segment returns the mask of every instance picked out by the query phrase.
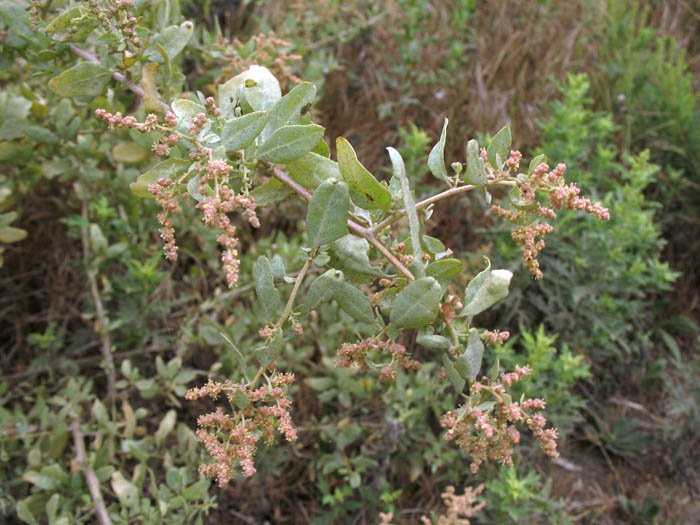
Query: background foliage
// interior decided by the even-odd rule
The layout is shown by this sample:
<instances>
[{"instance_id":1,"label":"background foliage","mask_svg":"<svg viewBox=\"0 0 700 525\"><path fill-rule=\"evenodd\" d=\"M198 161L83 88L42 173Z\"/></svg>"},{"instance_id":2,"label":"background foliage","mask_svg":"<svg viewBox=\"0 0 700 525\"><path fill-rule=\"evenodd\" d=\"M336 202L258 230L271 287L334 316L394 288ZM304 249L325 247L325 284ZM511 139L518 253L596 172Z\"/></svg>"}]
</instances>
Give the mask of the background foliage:
<instances>
[{"instance_id":1,"label":"background foliage","mask_svg":"<svg viewBox=\"0 0 700 525\"><path fill-rule=\"evenodd\" d=\"M109 53L114 40L46 30L46 21L85 2L34 3L5 0L0 6L0 298L0 519L30 523L94 522L89 487L74 465L81 443L115 520L145 523L294 522L377 523L379 512L393 512L397 522L414 523L419 515L440 515L444 486L484 485L486 506L473 520L479 523L640 523L693 521L700 489L698 315L698 149L698 3L657 0L448 2L423 0L294 2L136 1L139 36L193 21L191 37L157 73L173 90L205 91L256 62L274 69L288 90L299 76L318 87L315 120L326 126L326 138L348 137L373 173L391 172L382 147L393 144L403 155L418 196L434 185L425 166L430 145L438 139L444 117L451 119L445 158L462 158L465 139L483 131L482 142L507 123L528 158L540 153L566 163L571 177L611 208L610 224L570 215L558 225L541 257L545 280L530 281L509 238L486 213L486 203L471 194L436 210L427 226L478 273L484 251L516 274L509 299L489 314L488 322L520 335L486 356L506 366L529 364L537 371L524 393L548 399L548 415L564 436L561 462L544 463L534 442L522 442L515 469L485 467L475 476L458 450L444 446L438 416L455 405L454 392L433 364L381 388L376 379L334 367L335 352L358 328L354 320L334 304L325 306L279 365L296 373L294 421L301 437L296 444L262 450L256 477L219 489L196 474L202 455L193 433L197 414L212 407L182 401L185 388L236 374L237 358L222 334L239 346L252 336L263 314L253 292L253 265L258 256L282 252L293 273L304 263L298 224L306 213L294 200L261 212L261 230L239 224L242 257L239 288L229 290L222 279L213 233L188 214L177 223L183 241L177 266L161 260L154 203L133 197L128 185L151 165L151 137L127 130L110 132L92 115L107 104L143 118L137 97L119 82L95 97L67 98L46 87L49 79L76 63L68 47L72 38L85 39L108 59L104 66L141 72L123 54ZM29 7L39 9L38 30L33 30ZM114 376L115 402L105 399ZM267 38L271 31L290 46ZM420 346L407 349L420 359Z\"/></svg>"}]
</instances>

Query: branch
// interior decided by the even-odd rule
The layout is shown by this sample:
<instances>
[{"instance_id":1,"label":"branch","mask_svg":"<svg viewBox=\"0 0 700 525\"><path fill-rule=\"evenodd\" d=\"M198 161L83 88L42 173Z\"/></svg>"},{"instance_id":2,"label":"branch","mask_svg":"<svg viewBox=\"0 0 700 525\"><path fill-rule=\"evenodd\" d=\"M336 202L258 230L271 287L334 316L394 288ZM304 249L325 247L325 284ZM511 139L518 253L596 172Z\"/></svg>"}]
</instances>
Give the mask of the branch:
<instances>
[{"instance_id":1,"label":"branch","mask_svg":"<svg viewBox=\"0 0 700 525\"><path fill-rule=\"evenodd\" d=\"M415 209L419 210L443 199L456 195L474 190L483 187L479 185L465 185L449 189L421 201L416 204ZM381 231L401 218L406 213L406 209L401 209L379 223L370 230L375 234ZM513 180L503 180L489 184L492 186L512 186L516 184Z\"/></svg>"},{"instance_id":2,"label":"branch","mask_svg":"<svg viewBox=\"0 0 700 525\"><path fill-rule=\"evenodd\" d=\"M101 525L111 525L111 521L100 492L100 483L95 473L90 466L86 464L87 455L83 439L83 434L80 430L78 420L73 425L72 432L76 450L76 456L73 462L73 467L77 470L82 470L86 480L94 505L97 516Z\"/></svg>"},{"instance_id":3,"label":"branch","mask_svg":"<svg viewBox=\"0 0 700 525\"><path fill-rule=\"evenodd\" d=\"M87 227L81 226L81 234L84 260L87 267L86 270L92 296L96 311L96 329L100 336L101 344L101 352L106 363L108 384L107 399L112 400L116 397L116 375L114 362L111 350L112 345L109 333L109 327L95 276L96 271L89 269L89 249ZM82 217L87 222L87 206L83 201L82 210Z\"/></svg>"},{"instance_id":4,"label":"branch","mask_svg":"<svg viewBox=\"0 0 700 525\"><path fill-rule=\"evenodd\" d=\"M137 95L143 98L145 94L142 88L129 80L121 73L114 71L111 76L118 81L124 84L133 92ZM99 59L94 55L79 48L72 44L68 44L68 49L77 56L91 62L100 64ZM166 113L171 110L169 105L161 101L160 103L161 107Z\"/></svg>"},{"instance_id":5,"label":"branch","mask_svg":"<svg viewBox=\"0 0 700 525\"><path fill-rule=\"evenodd\" d=\"M296 278L294 286L284 310L276 324L277 327L281 328L292 312L295 300L299 290L305 278L309 268L318 250L313 250L309 255L300 272Z\"/></svg>"},{"instance_id":6,"label":"branch","mask_svg":"<svg viewBox=\"0 0 700 525\"><path fill-rule=\"evenodd\" d=\"M395 256L375 237L373 229L366 228L356 223L355 221L348 219L347 223L350 230L359 236L364 238L371 244L392 264L405 276L412 281L416 280L411 271ZM312 194L302 186L290 178L288 175L278 168L273 168L272 171L273 176L282 182L308 201L311 200Z\"/></svg>"}]
</instances>

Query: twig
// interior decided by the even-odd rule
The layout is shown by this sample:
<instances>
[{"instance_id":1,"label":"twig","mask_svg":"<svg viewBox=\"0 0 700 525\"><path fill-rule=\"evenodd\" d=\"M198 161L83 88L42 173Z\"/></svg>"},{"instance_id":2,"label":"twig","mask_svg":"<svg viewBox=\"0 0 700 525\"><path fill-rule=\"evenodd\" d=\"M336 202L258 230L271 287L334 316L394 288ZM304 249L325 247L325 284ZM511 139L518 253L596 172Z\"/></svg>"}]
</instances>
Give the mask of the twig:
<instances>
[{"instance_id":1,"label":"twig","mask_svg":"<svg viewBox=\"0 0 700 525\"><path fill-rule=\"evenodd\" d=\"M109 333L109 327L101 298L97 284L95 271L89 268L89 249L87 228L81 225L81 231L83 254L86 266L86 271L90 287L92 297L95 304L96 314L96 329L100 335L102 355L106 363L108 384L107 399L112 400L116 397L116 373L111 349L112 345ZM82 216L85 221L88 220L86 203L83 201L82 210Z\"/></svg>"},{"instance_id":2,"label":"twig","mask_svg":"<svg viewBox=\"0 0 700 525\"><path fill-rule=\"evenodd\" d=\"M275 326L281 329L285 322L289 317L291 315L296 297L311 264L316 255L317 250L313 250L309 255L301 270L296 278L294 286L284 310Z\"/></svg>"},{"instance_id":3,"label":"twig","mask_svg":"<svg viewBox=\"0 0 700 525\"><path fill-rule=\"evenodd\" d=\"M91 467L86 462L87 455L83 439L83 434L80 430L77 420L73 426L72 430L76 451L76 456L72 463L75 470L82 470L86 480L94 505L97 516L101 525L111 525L111 521L100 492L100 483Z\"/></svg>"},{"instance_id":4,"label":"twig","mask_svg":"<svg viewBox=\"0 0 700 525\"><path fill-rule=\"evenodd\" d=\"M392 264L412 282L415 278L410 270L403 265L375 236L373 230L362 226L352 220L348 219L347 223L350 230L359 236L364 238L371 244ZM288 175L278 168L272 168L272 175L308 201L311 200L312 194L307 190L290 178Z\"/></svg>"},{"instance_id":5,"label":"twig","mask_svg":"<svg viewBox=\"0 0 700 525\"><path fill-rule=\"evenodd\" d=\"M112 73L112 77L118 81L124 84L133 92L137 95L143 98L145 94L142 88L129 80L121 73L114 71ZM91 62L100 64L99 59L94 55L77 47L73 44L69 44L68 49L77 56ZM166 112L171 111L171 109L169 105L161 101L160 104L162 109Z\"/></svg>"}]
</instances>

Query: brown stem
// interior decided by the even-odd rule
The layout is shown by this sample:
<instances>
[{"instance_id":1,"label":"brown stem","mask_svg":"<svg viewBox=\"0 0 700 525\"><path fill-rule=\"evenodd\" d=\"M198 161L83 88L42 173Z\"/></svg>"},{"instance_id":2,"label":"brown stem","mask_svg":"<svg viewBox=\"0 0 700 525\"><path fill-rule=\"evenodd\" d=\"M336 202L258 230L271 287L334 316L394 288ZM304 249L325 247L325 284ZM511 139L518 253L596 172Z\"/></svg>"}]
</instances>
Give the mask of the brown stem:
<instances>
[{"instance_id":1,"label":"brown stem","mask_svg":"<svg viewBox=\"0 0 700 525\"><path fill-rule=\"evenodd\" d=\"M85 446L83 439L83 434L80 430L77 420L73 425L72 433L76 450L76 456L73 463L77 470L82 470L86 480L100 525L110 525L112 523L101 495L100 487L100 483L94 471L86 462L87 457Z\"/></svg>"},{"instance_id":2,"label":"brown stem","mask_svg":"<svg viewBox=\"0 0 700 525\"><path fill-rule=\"evenodd\" d=\"M108 386L107 399L112 400L116 397L116 375L113 357L111 349L112 345L109 333L109 324L107 320L97 283L96 276L96 271L89 268L89 248L87 227L81 226L81 233L83 253L89 285L96 312L96 318L95 329L100 334L101 348L107 374ZM87 212L87 206L83 202L82 209L82 216L86 223L88 219Z\"/></svg>"},{"instance_id":3,"label":"brown stem","mask_svg":"<svg viewBox=\"0 0 700 525\"><path fill-rule=\"evenodd\" d=\"M121 73L114 71L111 76L118 81L124 84L133 92L142 98L143 98L145 93L141 87L130 81ZM94 55L79 48L72 44L68 44L68 49L77 56L92 63L100 63L99 59ZM171 111L171 109L169 105L161 101L160 104L162 109L166 112Z\"/></svg>"},{"instance_id":4,"label":"brown stem","mask_svg":"<svg viewBox=\"0 0 700 525\"><path fill-rule=\"evenodd\" d=\"M411 271L395 256L376 238L372 229L365 228L352 220L348 219L347 223L350 230L359 236L364 238L371 244L392 264L405 276L412 281L416 280ZM282 182L308 201L311 201L312 193L307 190L290 178L288 175L278 168L273 168L272 171L273 176Z\"/></svg>"}]
</instances>

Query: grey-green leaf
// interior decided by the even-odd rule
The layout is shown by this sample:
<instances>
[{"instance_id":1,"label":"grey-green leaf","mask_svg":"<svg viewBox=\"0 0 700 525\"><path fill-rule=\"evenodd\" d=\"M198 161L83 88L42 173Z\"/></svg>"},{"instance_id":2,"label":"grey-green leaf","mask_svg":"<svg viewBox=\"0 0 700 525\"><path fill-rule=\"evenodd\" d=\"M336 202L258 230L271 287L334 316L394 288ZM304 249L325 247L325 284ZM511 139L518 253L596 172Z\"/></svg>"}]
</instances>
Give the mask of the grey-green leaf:
<instances>
[{"instance_id":1,"label":"grey-green leaf","mask_svg":"<svg viewBox=\"0 0 700 525\"><path fill-rule=\"evenodd\" d=\"M149 170L138 177L136 181L130 184L131 191L137 196L145 198L154 198L148 189L151 185L156 184L160 178L174 179L177 175L185 171L193 162L177 158L170 158L159 163Z\"/></svg>"},{"instance_id":2,"label":"grey-green leaf","mask_svg":"<svg viewBox=\"0 0 700 525\"><path fill-rule=\"evenodd\" d=\"M307 312L315 309L320 305L332 299L340 283L343 279L343 272L335 269L330 269L316 278L311 284L304 298L303 305L303 309Z\"/></svg>"},{"instance_id":3,"label":"grey-green leaf","mask_svg":"<svg viewBox=\"0 0 700 525\"><path fill-rule=\"evenodd\" d=\"M449 182L444 160L444 152L446 140L446 132L448 124L448 119L445 118L444 123L439 141L432 149L428 158L428 167L433 175L437 178L446 182Z\"/></svg>"},{"instance_id":4,"label":"grey-green leaf","mask_svg":"<svg viewBox=\"0 0 700 525\"><path fill-rule=\"evenodd\" d=\"M60 96L68 97L77 96L96 96L102 94L104 90L111 78L112 72L107 68L99 64L91 62L82 62L63 72L50 80L48 84L50 89Z\"/></svg>"},{"instance_id":5,"label":"grey-green leaf","mask_svg":"<svg viewBox=\"0 0 700 525\"><path fill-rule=\"evenodd\" d=\"M467 168L464 174L465 181L469 184L478 185L486 184L488 180L483 159L479 156L479 146L476 140L473 139L467 142Z\"/></svg>"},{"instance_id":6,"label":"grey-green leaf","mask_svg":"<svg viewBox=\"0 0 700 525\"><path fill-rule=\"evenodd\" d=\"M426 333L419 333L415 341L420 345L426 348L435 349L447 350L450 348L451 344L450 340L443 336L434 334Z\"/></svg>"},{"instance_id":7,"label":"grey-green leaf","mask_svg":"<svg viewBox=\"0 0 700 525\"><path fill-rule=\"evenodd\" d=\"M302 156L307 153L322 139L325 129L321 126L313 124L306 125L296 125L284 126L276 130L263 144L259 149L256 155L258 159L275 163L284 164L292 161Z\"/></svg>"},{"instance_id":8,"label":"grey-green leaf","mask_svg":"<svg viewBox=\"0 0 700 525\"><path fill-rule=\"evenodd\" d=\"M281 304L279 291L275 288L272 267L269 260L266 256L262 255L256 261L253 272L257 295L261 303L266 318L268 322L272 322L276 320L277 314Z\"/></svg>"},{"instance_id":9,"label":"grey-green leaf","mask_svg":"<svg viewBox=\"0 0 700 525\"><path fill-rule=\"evenodd\" d=\"M421 226L418 217L413 197L411 193L408 177L405 172L405 166L399 151L389 146L387 150L390 156L393 168L393 176L400 180L404 206L408 220L414 259L413 263L418 277L421 278L425 276L425 270L420 239L421 233Z\"/></svg>"},{"instance_id":10,"label":"grey-green leaf","mask_svg":"<svg viewBox=\"0 0 700 525\"><path fill-rule=\"evenodd\" d=\"M392 305L390 317L391 322L402 328L419 328L428 324L436 318L439 308L440 300L442 296L442 289L438 281L432 277L427 277L417 280L404 288L397 296Z\"/></svg>"},{"instance_id":11,"label":"grey-green leaf","mask_svg":"<svg viewBox=\"0 0 700 525\"><path fill-rule=\"evenodd\" d=\"M342 137L337 137L336 146L339 169L344 179L350 187L350 194L354 203L360 207L367 210L380 209L387 211L391 206L392 199L391 194L387 188L378 182L375 178L359 161L354 150L348 141Z\"/></svg>"},{"instance_id":12,"label":"grey-green leaf","mask_svg":"<svg viewBox=\"0 0 700 525\"><path fill-rule=\"evenodd\" d=\"M287 164L290 176L293 180L308 189L314 189L324 181L329 179L343 180L342 176L337 163L326 157L313 152L309 152L299 158Z\"/></svg>"},{"instance_id":13,"label":"grey-green leaf","mask_svg":"<svg viewBox=\"0 0 700 525\"><path fill-rule=\"evenodd\" d=\"M511 132L509 126L505 126L500 129L491 141L487 150L487 157L491 165L501 170L506 160L508 157L508 150L511 145Z\"/></svg>"},{"instance_id":14,"label":"grey-green leaf","mask_svg":"<svg viewBox=\"0 0 700 525\"><path fill-rule=\"evenodd\" d=\"M478 330L472 328L469 333L467 349L457 359L455 363L455 367L462 377L470 381L475 380L481 368L482 361L484 350L484 345L479 336Z\"/></svg>"},{"instance_id":15,"label":"grey-green leaf","mask_svg":"<svg viewBox=\"0 0 700 525\"><path fill-rule=\"evenodd\" d=\"M334 293L334 298L342 309L356 320L369 324L374 323L374 314L369 300L365 294L356 287L345 281L341 281L336 289Z\"/></svg>"},{"instance_id":16,"label":"grey-green leaf","mask_svg":"<svg viewBox=\"0 0 700 525\"><path fill-rule=\"evenodd\" d=\"M363 238L348 234L332 243L331 251L334 256L332 265L346 271L354 272L379 277L386 275L378 268L370 264L368 253L370 248L368 241Z\"/></svg>"},{"instance_id":17,"label":"grey-green leaf","mask_svg":"<svg viewBox=\"0 0 700 525\"><path fill-rule=\"evenodd\" d=\"M154 62L163 63L164 60L157 48L155 44L160 44L167 54L170 60L174 59L186 46L192 35L194 27L193 23L189 21L185 21L179 26L174 25L166 28L158 35L154 38L152 47L151 45L143 56Z\"/></svg>"},{"instance_id":18,"label":"grey-green leaf","mask_svg":"<svg viewBox=\"0 0 700 525\"><path fill-rule=\"evenodd\" d=\"M239 150L247 148L261 132L268 121L268 113L259 111L226 121L223 127L222 134L222 144L227 152Z\"/></svg>"},{"instance_id":19,"label":"grey-green leaf","mask_svg":"<svg viewBox=\"0 0 700 525\"><path fill-rule=\"evenodd\" d=\"M283 343L282 330L277 330L271 340L264 346L257 351L256 356L261 366L266 367L276 360L281 354Z\"/></svg>"},{"instance_id":20,"label":"grey-green leaf","mask_svg":"<svg viewBox=\"0 0 700 525\"><path fill-rule=\"evenodd\" d=\"M274 131L288 124L294 123L295 117L298 117L302 109L309 104L313 102L316 95L316 87L312 84L308 82L303 82L295 87L275 104L270 111L270 117L262 133L263 141L271 136Z\"/></svg>"},{"instance_id":21,"label":"grey-green leaf","mask_svg":"<svg viewBox=\"0 0 700 525\"><path fill-rule=\"evenodd\" d=\"M489 267L474 278L468 286L465 296L465 306L459 315L462 316L473 316L487 309L494 304L508 295L509 291L509 285L513 275L509 270L490 270L490 262Z\"/></svg>"},{"instance_id":22,"label":"grey-green leaf","mask_svg":"<svg viewBox=\"0 0 700 525\"><path fill-rule=\"evenodd\" d=\"M465 386L466 382L464 378L458 373L452 361L445 351L442 356L443 361L443 365L446 370L448 378L455 389L457 393L461 393Z\"/></svg>"},{"instance_id":23,"label":"grey-green leaf","mask_svg":"<svg viewBox=\"0 0 700 525\"><path fill-rule=\"evenodd\" d=\"M538 155L532 159L529 165L528 172L529 175L533 173L536 168L542 163L546 163L547 161L547 157L545 154L541 154L539 155Z\"/></svg>"},{"instance_id":24,"label":"grey-green leaf","mask_svg":"<svg viewBox=\"0 0 700 525\"><path fill-rule=\"evenodd\" d=\"M309 242L313 248L332 242L348 234L347 215L349 207L349 197L348 186L345 182L334 180L327 180L318 187L312 197L307 210L306 225Z\"/></svg>"},{"instance_id":25,"label":"grey-green leaf","mask_svg":"<svg viewBox=\"0 0 700 525\"><path fill-rule=\"evenodd\" d=\"M272 178L264 184L255 188L250 194L254 199L256 207L265 207L276 203L282 201L293 194L293 190L275 178Z\"/></svg>"},{"instance_id":26,"label":"grey-green leaf","mask_svg":"<svg viewBox=\"0 0 700 525\"><path fill-rule=\"evenodd\" d=\"M440 284L444 292L451 280L455 278L462 270L463 266L460 260L454 259L441 259L443 260L436 261L430 264L426 268L426 275L435 278Z\"/></svg>"}]
</instances>

